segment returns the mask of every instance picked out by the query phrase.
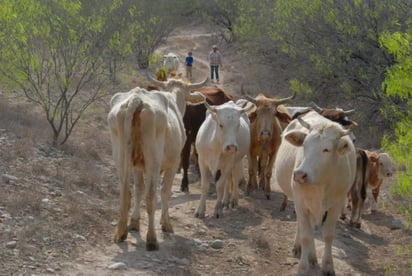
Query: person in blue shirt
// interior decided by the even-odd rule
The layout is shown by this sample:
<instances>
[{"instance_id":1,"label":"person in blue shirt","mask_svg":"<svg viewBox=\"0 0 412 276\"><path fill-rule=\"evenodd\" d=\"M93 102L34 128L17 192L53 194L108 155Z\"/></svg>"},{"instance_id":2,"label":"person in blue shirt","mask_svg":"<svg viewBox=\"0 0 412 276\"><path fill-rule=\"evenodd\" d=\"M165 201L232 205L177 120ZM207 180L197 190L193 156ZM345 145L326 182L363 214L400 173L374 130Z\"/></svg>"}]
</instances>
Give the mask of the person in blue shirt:
<instances>
[{"instance_id":1,"label":"person in blue shirt","mask_svg":"<svg viewBox=\"0 0 412 276\"><path fill-rule=\"evenodd\" d=\"M185 59L186 71L186 76L188 79L192 79L192 68L194 60L192 56L192 52L190 51L189 50L188 55Z\"/></svg>"}]
</instances>

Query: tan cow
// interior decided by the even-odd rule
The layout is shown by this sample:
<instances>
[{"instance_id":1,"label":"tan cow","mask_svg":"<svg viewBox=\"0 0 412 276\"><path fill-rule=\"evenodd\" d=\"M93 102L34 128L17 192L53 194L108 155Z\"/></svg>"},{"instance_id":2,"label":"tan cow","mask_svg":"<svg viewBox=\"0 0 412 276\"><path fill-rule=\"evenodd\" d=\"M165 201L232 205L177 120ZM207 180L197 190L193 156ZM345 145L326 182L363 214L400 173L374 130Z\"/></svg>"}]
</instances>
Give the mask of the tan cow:
<instances>
[{"instance_id":1,"label":"tan cow","mask_svg":"<svg viewBox=\"0 0 412 276\"><path fill-rule=\"evenodd\" d=\"M201 93L189 93L193 88L202 86L205 82L190 85L178 80L170 80L166 83L155 82L163 87L166 92L156 91L148 91L139 87L127 92L116 93L111 100L111 109L108 115L108 123L111 135L113 155L120 181L120 214L114 237L115 243L127 239L128 230L140 230L140 207L141 199L145 198L148 217L148 225L146 250L158 250L158 245L154 223L157 198L157 189L160 184L161 174L163 173L161 192L162 213L160 221L163 232L174 232L169 219L168 207L172 184L175 174L180 162L180 152L186 139L183 118L186 102L197 104L203 103L205 99ZM131 171L133 171L135 188L135 201L132 215L130 220L129 227L127 227L128 214L131 203L131 196L129 181Z\"/></svg>"},{"instance_id":2,"label":"tan cow","mask_svg":"<svg viewBox=\"0 0 412 276\"><path fill-rule=\"evenodd\" d=\"M296 94L286 98L277 100L273 98L268 98L261 93L255 98L248 96L247 99L251 102L256 105L256 109L249 113L250 126L251 144L248 156L249 168L249 178L247 186L247 195L255 190L257 186L257 175L259 178L259 187L264 189L267 199L270 199L271 188L270 181L272 174L272 169L281 140L281 134L283 130L290 121L288 114L282 104L288 102L294 98Z\"/></svg>"}]
</instances>

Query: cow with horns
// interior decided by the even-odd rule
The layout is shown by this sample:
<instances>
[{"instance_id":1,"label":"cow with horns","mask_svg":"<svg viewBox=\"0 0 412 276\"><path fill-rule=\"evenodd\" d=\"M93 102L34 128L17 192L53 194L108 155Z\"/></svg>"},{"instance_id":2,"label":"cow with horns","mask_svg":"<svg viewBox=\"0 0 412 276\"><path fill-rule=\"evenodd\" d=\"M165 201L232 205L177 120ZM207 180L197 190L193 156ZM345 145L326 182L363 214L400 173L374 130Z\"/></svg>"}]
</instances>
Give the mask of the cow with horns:
<instances>
[{"instance_id":1,"label":"cow with horns","mask_svg":"<svg viewBox=\"0 0 412 276\"><path fill-rule=\"evenodd\" d=\"M196 148L198 152L198 159L201 176L201 188L202 192L200 202L195 214L195 217L204 218L206 209L206 198L209 191L209 182L211 176L216 183L217 200L216 201L214 215L217 219L223 216L223 206L230 206L235 207L238 203L238 189L239 183L243 176L243 171L242 160L249 150L250 143L249 122L246 113L253 105L246 107L242 107L231 101L218 106L210 106L206 101L205 104L208 110L205 121L202 124L196 138Z\"/></svg>"},{"instance_id":2,"label":"cow with horns","mask_svg":"<svg viewBox=\"0 0 412 276\"><path fill-rule=\"evenodd\" d=\"M290 122L290 118L287 113L283 104L293 100L296 94L282 99L269 98L261 93L256 97L246 96L246 99L255 105L254 111L249 112L251 143L250 149L248 154L249 172L249 178L247 186L247 193L249 194L255 190L257 186L257 177L259 180L259 187L263 190L268 200L270 198L271 191L270 182L272 174L272 169L281 140L281 134L285 126Z\"/></svg>"}]
</instances>

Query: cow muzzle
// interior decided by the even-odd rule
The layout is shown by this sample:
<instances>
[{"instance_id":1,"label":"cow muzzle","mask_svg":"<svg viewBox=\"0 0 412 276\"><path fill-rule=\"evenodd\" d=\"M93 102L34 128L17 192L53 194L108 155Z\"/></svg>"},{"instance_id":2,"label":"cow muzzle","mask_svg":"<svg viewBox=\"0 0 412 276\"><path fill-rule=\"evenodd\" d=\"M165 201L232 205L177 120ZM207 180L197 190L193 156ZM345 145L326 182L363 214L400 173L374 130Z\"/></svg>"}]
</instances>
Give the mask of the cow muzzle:
<instances>
[{"instance_id":1,"label":"cow muzzle","mask_svg":"<svg viewBox=\"0 0 412 276\"><path fill-rule=\"evenodd\" d=\"M308 176L306 172L301 171L297 170L298 171L294 171L293 176L294 181L298 183L303 184L308 182Z\"/></svg>"},{"instance_id":2,"label":"cow muzzle","mask_svg":"<svg viewBox=\"0 0 412 276\"><path fill-rule=\"evenodd\" d=\"M261 131L260 136L260 140L265 141L270 139L271 135L270 131L266 130L262 130L264 131Z\"/></svg>"},{"instance_id":3,"label":"cow muzzle","mask_svg":"<svg viewBox=\"0 0 412 276\"><path fill-rule=\"evenodd\" d=\"M227 145L224 150L226 154L227 153L232 154L237 152L237 146L235 145Z\"/></svg>"}]
</instances>

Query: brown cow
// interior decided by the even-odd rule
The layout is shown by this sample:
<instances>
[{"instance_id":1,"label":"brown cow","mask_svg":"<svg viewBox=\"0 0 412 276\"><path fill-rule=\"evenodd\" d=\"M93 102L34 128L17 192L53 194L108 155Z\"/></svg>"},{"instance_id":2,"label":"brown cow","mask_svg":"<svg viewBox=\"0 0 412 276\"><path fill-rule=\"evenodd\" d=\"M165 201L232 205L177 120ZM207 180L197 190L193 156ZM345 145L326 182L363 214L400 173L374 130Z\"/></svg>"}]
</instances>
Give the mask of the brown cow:
<instances>
[{"instance_id":1,"label":"brown cow","mask_svg":"<svg viewBox=\"0 0 412 276\"><path fill-rule=\"evenodd\" d=\"M272 98L268 98L261 93L255 99L247 95L247 99L251 102L256 105L256 109L249 113L251 141L251 144L248 156L249 168L249 179L247 187L247 194L249 194L255 190L257 186L257 175L259 178L259 187L263 188L267 199L270 199L271 188L270 187L270 181L272 174L272 168L275 161L276 154L281 141L281 134L285 126L289 123L290 119L286 111L282 105L294 98L296 94L286 98L278 100Z\"/></svg>"},{"instance_id":2,"label":"brown cow","mask_svg":"<svg viewBox=\"0 0 412 276\"><path fill-rule=\"evenodd\" d=\"M188 181L188 172L191 150L192 146L194 144L198 131L206 116L206 107L203 105L197 105L195 106L187 106L186 111L184 115L183 120L186 132L187 139L181 153L181 165L183 169L183 174L181 184L181 191L189 192ZM206 86L195 90L202 93L206 97L206 101L211 105L219 105L229 101L233 99L231 95L227 93L220 88L216 86Z\"/></svg>"}]
</instances>

